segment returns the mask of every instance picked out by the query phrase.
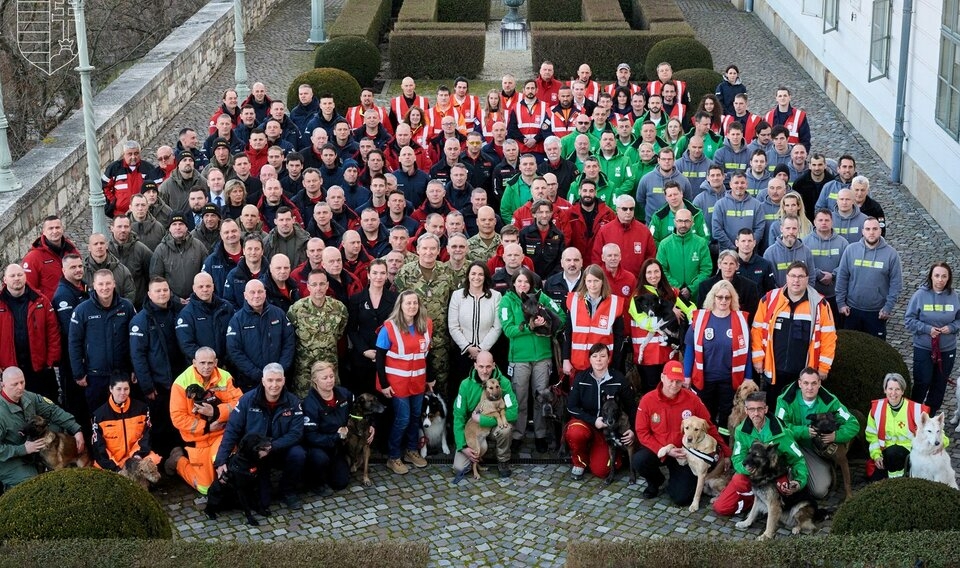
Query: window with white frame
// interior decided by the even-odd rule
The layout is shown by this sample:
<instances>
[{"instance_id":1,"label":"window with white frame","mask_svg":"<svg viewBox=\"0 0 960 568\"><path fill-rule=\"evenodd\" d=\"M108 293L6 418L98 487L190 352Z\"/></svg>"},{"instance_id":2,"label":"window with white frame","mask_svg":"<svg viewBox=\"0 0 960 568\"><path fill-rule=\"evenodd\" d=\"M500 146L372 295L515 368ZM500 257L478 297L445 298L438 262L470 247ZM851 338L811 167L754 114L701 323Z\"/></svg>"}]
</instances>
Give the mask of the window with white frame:
<instances>
[{"instance_id":1,"label":"window with white frame","mask_svg":"<svg viewBox=\"0 0 960 568\"><path fill-rule=\"evenodd\" d=\"M823 0L822 13L823 11L823 32L824 34L838 30L839 16L839 0Z\"/></svg>"},{"instance_id":2,"label":"window with white frame","mask_svg":"<svg viewBox=\"0 0 960 568\"><path fill-rule=\"evenodd\" d=\"M873 4L870 41L870 65L868 81L871 82L888 76L891 45L892 41L891 33L892 25L892 0L874 0Z\"/></svg>"},{"instance_id":3,"label":"window with white frame","mask_svg":"<svg viewBox=\"0 0 960 568\"><path fill-rule=\"evenodd\" d=\"M938 124L955 139L960 139L960 0L944 0L941 34L940 61L938 71L936 110L935 119Z\"/></svg>"}]
</instances>

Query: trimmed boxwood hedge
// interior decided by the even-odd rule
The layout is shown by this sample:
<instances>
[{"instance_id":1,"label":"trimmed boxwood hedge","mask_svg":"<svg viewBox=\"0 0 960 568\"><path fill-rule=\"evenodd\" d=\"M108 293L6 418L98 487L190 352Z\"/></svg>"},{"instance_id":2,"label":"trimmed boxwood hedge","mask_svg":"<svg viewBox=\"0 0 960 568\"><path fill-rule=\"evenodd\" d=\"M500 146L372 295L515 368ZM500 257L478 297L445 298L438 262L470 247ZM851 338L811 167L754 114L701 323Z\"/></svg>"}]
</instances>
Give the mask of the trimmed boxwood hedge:
<instances>
[{"instance_id":1,"label":"trimmed boxwood hedge","mask_svg":"<svg viewBox=\"0 0 960 568\"><path fill-rule=\"evenodd\" d=\"M371 86L380 68L380 52L378 47L362 36L342 36L331 40L317 47L315 58L315 68L329 67L344 70L354 77L361 86Z\"/></svg>"},{"instance_id":2,"label":"trimmed boxwood hedge","mask_svg":"<svg viewBox=\"0 0 960 568\"><path fill-rule=\"evenodd\" d=\"M527 0L528 18L528 22L549 21L578 22L582 20L581 4L581 0ZM539 63L537 63L536 69L539 69Z\"/></svg>"},{"instance_id":3,"label":"trimmed boxwood hedge","mask_svg":"<svg viewBox=\"0 0 960 568\"><path fill-rule=\"evenodd\" d=\"M292 109L298 102L298 86L305 83L311 85L315 94L319 95L330 92L334 97L337 111L344 116L348 108L356 104L360 96L361 87L355 78L345 71L333 68L318 68L299 74L290 84L287 95L287 106Z\"/></svg>"},{"instance_id":4,"label":"trimmed boxwood hedge","mask_svg":"<svg viewBox=\"0 0 960 568\"><path fill-rule=\"evenodd\" d=\"M640 24L644 29L651 24L659 22L677 22L686 21L682 11L674 0L632 0L634 18L639 20Z\"/></svg>"},{"instance_id":5,"label":"trimmed boxwood hedge","mask_svg":"<svg viewBox=\"0 0 960 568\"><path fill-rule=\"evenodd\" d=\"M398 21L436 22L438 13L438 0L404 0L403 4L398 15Z\"/></svg>"},{"instance_id":6,"label":"trimmed boxwood hedge","mask_svg":"<svg viewBox=\"0 0 960 568\"><path fill-rule=\"evenodd\" d=\"M707 47L692 37L672 37L657 43L650 49L645 60L645 72L648 79L652 80L657 77L657 66L664 61L670 63L674 72L686 69L713 69L712 55ZM716 82L709 88L711 93L716 86Z\"/></svg>"},{"instance_id":7,"label":"trimmed boxwood hedge","mask_svg":"<svg viewBox=\"0 0 960 568\"><path fill-rule=\"evenodd\" d=\"M469 24L452 27L448 24L439 23L435 28L425 27L419 30L396 30L390 34L389 43L391 70L393 77L415 76L419 79L438 79L463 76L469 79L475 78L481 71L484 65L485 31L479 27L470 28Z\"/></svg>"},{"instance_id":8,"label":"trimmed boxwood hedge","mask_svg":"<svg viewBox=\"0 0 960 568\"><path fill-rule=\"evenodd\" d=\"M158 501L147 491L129 479L99 468L68 468L43 474L18 485L7 491L0 498L0 542L16 539L23 540L53 540L79 538L104 539L129 538L154 539L172 539L173 530L170 520Z\"/></svg>"},{"instance_id":9,"label":"trimmed boxwood hedge","mask_svg":"<svg viewBox=\"0 0 960 568\"><path fill-rule=\"evenodd\" d=\"M924 566L928 568L951 567L960 565L960 532L952 531L927 530L904 533L869 533L850 536L845 535L778 537L771 541L760 543L754 540L730 540L713 537L650 539L617 543L606 541L573 541L568 544L566 567L571 568L632 567L667 568L697 566L738 567L755 566L797 567L824 566L878 566L891 567ZM713 521L722 522L733 524L731 520Z\"/></svg>"},{"instance_id":10,"label":"trimmed boxwood hedge","mask_svg":"<svg viewBox=\"0 0 960 568\"><path fill-rule=\"evenodd\" d=\"M383 542L354 542L327 539L302 542L263 543L259 541L243 543L231 542L204 542L125 540L83 540L11 542L0 547L0 567L21 568L37 566L64 568L127 568L132 566L147 568L181 568L197 566L228 566L232 568L286 568L347 566L353 568L373 568L383 566L394 568L421 568L429 565L430 549L428 543L391 541Z\"/></svg>"},{"instance_id":11,"label":"trimmed boxwood hedge","mask_svg":"<svg viewBox=\"0 0 960 568\"><path fill-rule=\"evenodd\" d=\"M618 0L582 0L582 13L584 22L625 22L624 14L619 4Z\"/></svg>"},{"instance_id":12,"label":"trimmed boxwood hedge","mask_svg":"<svg viewBox=\"0 0 960 568\"><path fill-rule=\"evenodd\" d=\"M721 75L712 69L703 69L697 68L679 70L674 73L675 78L686 82L691 97L691 101L696 105L700 100L703 95L714 93L717 85L722 79Z\"/></svg>"},{"instance_id":13,"label":"trimmed boxwood hedge","mask_svg":"<svg viewBox=\"0 0 960 568\"><path fill-rule=\"evenodd\" d=\"M908 478L895 478L871 484L860 490L848 501L841 505L834 518L832 533L840 535L855 535L873 532L897 533L922 530L932 527L942 530L960 531L960 492L942 483L922 479Z\"/></svg>"},{"instance_id":14,"label":"trimmed boxwood hedge","mask_svg":"<svg viewBox=\"0 0 960 568\"><path fill-rule=\"evenodd\" d=\"M895 348L883 340L862 332L847 330L839 330L833 366L824 385L849 408L868 414L872 400L883 398L884 394L882 387L883 377L890 372L900 373L908 381L905 396L909 396L911 381L909 369L902 356Z\"/></svg>"},{"instance_id":15,"label":"trimmed boxwood hedge","mask_svg":"<svg viewBox=\"0 0 960 568\"><path fill-rule=\"evenodd\" d=\"M438 0L438 12L437 19L441 22L482 22L485 24L490 18L490 2L479 0Z\"/></svg>"},{"instance_id":16,"label":"trimmed boxwood hedge","mask_svg":"<svg viewBox=\"0 0 960 568\"><path fill-rule=\"evenodd\" d=\"M336 21L330 26L328 36L332 39L343 36L363 36L375 45L379 44L380 37L386 30L389 24L391 16L391 0L346 0Z\"/></svg>"}]
</instances>

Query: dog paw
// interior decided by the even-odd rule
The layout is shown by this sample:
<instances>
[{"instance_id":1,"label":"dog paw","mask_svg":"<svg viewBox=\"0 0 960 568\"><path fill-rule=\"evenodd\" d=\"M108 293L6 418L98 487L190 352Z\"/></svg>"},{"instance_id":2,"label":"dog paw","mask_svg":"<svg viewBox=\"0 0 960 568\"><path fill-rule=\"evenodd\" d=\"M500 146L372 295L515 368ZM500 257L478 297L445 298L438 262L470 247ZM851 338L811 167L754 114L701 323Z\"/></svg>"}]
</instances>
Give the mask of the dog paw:
<instances>
[{"instance_id":1,"label":"dog paw","mask_svg":"<svg viewBox=\"0 0 960 568\"><path fill-rule=\"evenodd\" d=\"M481 478L480 474L478 473L477 473L473 475L473 479L476 480L480 480Z\"/></svg>"},{"instance_id":2,"label":"dog paw","mask_svg":"<svg viewBox=\"0 0 960 568\"><path fill-rule=\"evenodd\" d=\"M370 478L369 477L365 477L362 481L362 482L364 486L368 487L372 486L372 482Z\"/></svg>"},{"instance_id":3,"label":"dog paw","mask_svg":"<svg viewBox=\"0 0 960 568\"><path fill-rule=\"evenodd\" d=\"M757 538L758 541L765 541L770 540L774 537L772 535L768 535L764 533L764 534L759 535Z\"/></svg>"},{"instance_id":4,"label":"dog paw","mask_svg":"<svg viewBox=\"0 0 960 568\"><path fill-rule=\"evenodd\" d=\"M259 526L259 522L254 518L252 516L247 518L247 524L250 526Z\"/></svg>"},{"instance_id":5,"label":"dog paw","mask_svg":"<svg viewBox=\"0 0 960 568\"><path fill-rule=\"evenodd\" d=\"M751 523L750 523L745 520L744 521L740 521L735 524L735 526L739 529L747 529L750 527Z\"/></svg>"},{"instance_id":6,"label":"dog paw","mask_svg":"<svg viewBox=\"0 0 960 568\"><path fill-rule=\"evenodd\" d=\"M697 503L693 503L688 507L688 511L692 513L698 511L699 509L699 504Z\"/></svg>"}]
</instances>

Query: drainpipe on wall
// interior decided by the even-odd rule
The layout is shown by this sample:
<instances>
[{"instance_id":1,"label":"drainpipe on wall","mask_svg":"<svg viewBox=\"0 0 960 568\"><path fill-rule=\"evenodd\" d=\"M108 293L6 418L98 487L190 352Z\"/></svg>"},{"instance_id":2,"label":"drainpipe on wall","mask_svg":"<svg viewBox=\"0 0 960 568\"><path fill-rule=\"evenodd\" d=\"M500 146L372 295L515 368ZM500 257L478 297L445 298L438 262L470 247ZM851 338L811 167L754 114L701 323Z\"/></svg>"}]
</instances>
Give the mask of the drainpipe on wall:
<instances>
[{"instance_id":1,"label":"drainpipe on wall","mask_svg":"<svg viewBox=\"0 0 960 568\"><path fill-rule=\"evenodd\" d=\"M744 5L744 12L749 13L753 12L754 4L754 0L745 0Z\"/></svg>"},{"instance_id":2,"label":"drainpipe on wall","mask_svg":"<svg viewBox=\"0 0 960 568\"><path fill-rule=\"evenodd\" d=\"M913 11L913 0L904 0L898 70L897 93L895 117L895 124L893 134L893 151L891 175L891 182L900 183L902 176L903 145L905 137L904 129L905 103L907 80L907 71Z\"/></svg>"}]
</instances>

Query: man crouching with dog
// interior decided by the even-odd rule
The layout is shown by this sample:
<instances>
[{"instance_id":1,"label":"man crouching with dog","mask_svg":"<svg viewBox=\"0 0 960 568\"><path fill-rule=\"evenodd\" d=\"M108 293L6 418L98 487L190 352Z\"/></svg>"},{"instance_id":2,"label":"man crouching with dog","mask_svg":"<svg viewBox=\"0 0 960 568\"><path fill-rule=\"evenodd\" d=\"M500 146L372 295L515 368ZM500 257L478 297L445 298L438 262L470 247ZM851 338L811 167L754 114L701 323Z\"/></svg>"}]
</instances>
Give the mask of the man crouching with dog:
<instances>
[{"instance_id":1,"label":"man crouching with dog","mask_svg":"<svg viewBox=\"0 0 960 568\"><path fill-rule=\"evenodd\" d=\"M655 498L665 479L660 467L666 465L669 473L667 493L676 505L686 507L692 502L698 485L698 478L686 464L687 456L684 446L682 423L686 418L697 417L706 421L708 435L716 441L716 454L699 456L725 471L730 467L730 450L717 428L710 420L710 412L696 394L686 388L682 362L669 360L665 365L658 388L644 395L640 401L636 416L635 427L640 446L634 455L633 466L639 476L646 480L647 486L643 493L644 498Z\"/></svg>"},{"instance_id":2,"label":"man crouching with dog","mask_svg":"<svg viewBox=\"0 0 960 568\"><path fill-rule=\"evenodd\" d=\"M43 440L27 441L21 432L35 415L42 416L61 430L74 436L79 453L85 452L84 439L79 425L71 415L41 395L25 391L25 375L18 367L12 366L6 368L0 377L0 492L36 476L39 472L35 455L46 448Z\"/></svg>"},{"instance_id":3,"label":"man crouching with dog","mask_svg":"<svg viewBox=\"0 0 960 568\"><path fill-rule=\"evenodd\" d=\"M463 476L472 465L480 462L484 457L468 444L465 433L467 421L474 420L482 430L489 432L486 439L495 445L499 477L504 478L511 476L510 465L512 428L510 424L517 420L518 405L511 381L496 368L492 354L487 351L482 351L477 354L474 364L474 370L461 382L457 396L454 402L453 419L453 429L456 446L458 450L453 460L453 469L459 478ZM490 379L498 379L502 391L505 417L508 422L505 427L498 427L497 418L479 413L478 407L485 392L484 384Z\"/></svg>"},{"instance_id":4,"label":"man crouching with dog","mask_svg":"<svg viewBox=\"0 0 960 568\"><path fill-rule=\"evenodd\" d=\"M811 367L807 367L801 371L798 381L786 387L777 402L776 415L792 433L799 445L808 469L808 488L813 498L822 499L829 491L832 480L832 462L838 463L842 469L846 498L851 496L850 472L846 459L847 444L859 433L859 422L839 400L836 396L821 386L821 379L817 370ZM818 425L814 419L823 417L827 419L829 428Z\"/></svg>"}]
</instances>

